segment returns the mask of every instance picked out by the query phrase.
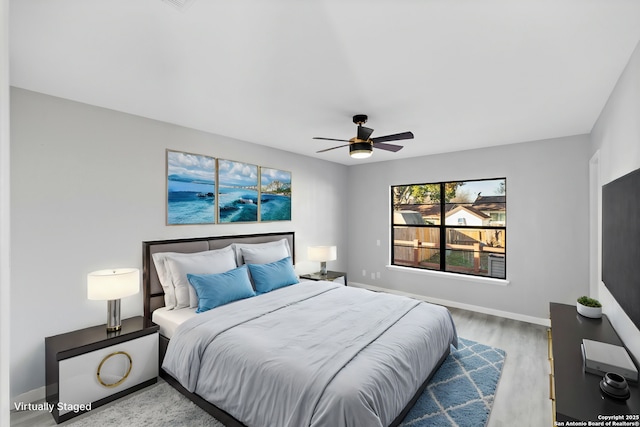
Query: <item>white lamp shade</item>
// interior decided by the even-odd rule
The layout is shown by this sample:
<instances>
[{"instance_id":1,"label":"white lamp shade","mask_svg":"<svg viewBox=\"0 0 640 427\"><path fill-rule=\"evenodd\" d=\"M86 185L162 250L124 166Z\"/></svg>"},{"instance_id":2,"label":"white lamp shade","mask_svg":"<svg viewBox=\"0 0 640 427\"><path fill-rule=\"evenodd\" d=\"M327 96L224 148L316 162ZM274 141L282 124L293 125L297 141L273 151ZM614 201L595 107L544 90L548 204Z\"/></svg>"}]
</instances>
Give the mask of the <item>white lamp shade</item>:
<instances>
[{"instance_id":1,"label":"white lamp shade","mask_svg":"<svg viewBox=\"0 0 640 427\"><path fill-rule=\"evenodd\" d=\"M121 268L117 269L101 270L92 272L87 275L87 295L89 300L114 300L133 295L139 292L140 284L140 273L139 269L133 268Z\"/></svg>"},{"instance_id":2,"label":"white lamp shade","mask_svg":"<svg viewBox=\"0 0 640 427\"><path fill-rule=\"evenodd\" d=\"M316 261L323 262L335 260L337 259L337 246L309 246L308 249L308 259L311 261Z\"/></svg>"}]
</instances>

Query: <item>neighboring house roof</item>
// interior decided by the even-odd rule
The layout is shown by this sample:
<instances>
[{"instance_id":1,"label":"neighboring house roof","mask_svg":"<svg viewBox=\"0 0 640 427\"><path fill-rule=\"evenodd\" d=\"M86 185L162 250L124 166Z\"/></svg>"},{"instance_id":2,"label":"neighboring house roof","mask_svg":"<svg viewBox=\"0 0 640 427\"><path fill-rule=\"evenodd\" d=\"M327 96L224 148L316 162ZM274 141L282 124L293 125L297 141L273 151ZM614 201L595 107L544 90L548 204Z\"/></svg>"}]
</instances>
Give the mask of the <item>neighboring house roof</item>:
<instances>
[{"instance_id":1,"label":"neighboring house roof","mask_svg":"<svg viewBox=\"0 0 640 427\"><path fill-rule=\"evenodd\" d=\"M394 224L408 224L419 225L417 224L424 225L425 223L423 217L420 213L416 211L406 210L402 210L398 211L394 211L394 216L393 220Z\"/></svg>"},{"instance_id":2,"label":"neighboring house roof","mask_svg":"<svg viewBox=\"0 0 640 427\"><path fill-rule=\"evenodd\" d=\"M440 215L440 204L401 204L403 210L408 210L420 212L423 217L436 217ZM445 209L448 211L455 207L454 205L447 204Z\"/></svg>"},{"instance_id":3,"label":"neighboring house roof","mask_svg":"<svg viewBox=\"0 0 640 427\"><path fill-rule=\"evenodd\" d=\"M436 217L440 215L440 204L403 204L402 206L403 210L418 212L424 217ZM446 211L445 216L447 217L456 212L462 209L466 210L478 217L484 219L490 218L491 217L473 206L454 204L456 203L448 203L444 206Z\"/></svg>"},{"instance_id":4,"label":"neighboring house roof","mask_svg":"<svg viewBox=\"0 0 640 427\"><path fill-rule=\"evenodd\" d=\"M506 196L481 196L480 193L472 205L472 207L478 210L486 212L489 211L495 212L496 211L506 211Z\"/></svg>"}]
</instances>

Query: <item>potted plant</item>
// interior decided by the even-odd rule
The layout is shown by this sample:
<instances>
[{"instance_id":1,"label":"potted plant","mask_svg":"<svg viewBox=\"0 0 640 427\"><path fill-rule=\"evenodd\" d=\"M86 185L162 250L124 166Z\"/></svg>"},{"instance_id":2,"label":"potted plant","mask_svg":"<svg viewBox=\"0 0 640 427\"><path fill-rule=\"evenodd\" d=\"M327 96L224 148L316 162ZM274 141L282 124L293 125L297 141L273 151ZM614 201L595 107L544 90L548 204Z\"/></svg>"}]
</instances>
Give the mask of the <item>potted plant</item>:
<instances>
[{"instance_id":1,"label":"potted plant","mask_svg":"<svg viewBox=\"0 0 640 427\"><path fill-rule=\"evenodd\" d=\"M593 318L601 318L602 314L602 307L601 303L597 300L586 296L582 296L577 299L577 309L578 313L586 317Z\"/></svg>"}]
</instances>

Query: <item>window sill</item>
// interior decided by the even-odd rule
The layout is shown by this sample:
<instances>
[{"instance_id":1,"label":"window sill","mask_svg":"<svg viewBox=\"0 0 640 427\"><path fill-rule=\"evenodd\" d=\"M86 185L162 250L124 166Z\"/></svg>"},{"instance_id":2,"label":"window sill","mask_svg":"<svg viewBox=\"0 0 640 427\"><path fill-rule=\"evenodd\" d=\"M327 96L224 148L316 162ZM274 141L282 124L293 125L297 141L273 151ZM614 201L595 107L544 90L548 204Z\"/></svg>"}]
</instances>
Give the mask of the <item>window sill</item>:
<instances>
[{"instance_id":1,"label":"window sill","mask_svg":"<svg viewBox=\"0 0 640 427\"><path fill-rule=\"evenodd\" d=\"M394 265L386 265L386 269L394 271L423 275L434 276L442 278L473 282L476 283L506 286L510 284L510 281L506 279L500 279L488 277L467 275L454 273L406 267Z\"/></svg>"}]
</instances>

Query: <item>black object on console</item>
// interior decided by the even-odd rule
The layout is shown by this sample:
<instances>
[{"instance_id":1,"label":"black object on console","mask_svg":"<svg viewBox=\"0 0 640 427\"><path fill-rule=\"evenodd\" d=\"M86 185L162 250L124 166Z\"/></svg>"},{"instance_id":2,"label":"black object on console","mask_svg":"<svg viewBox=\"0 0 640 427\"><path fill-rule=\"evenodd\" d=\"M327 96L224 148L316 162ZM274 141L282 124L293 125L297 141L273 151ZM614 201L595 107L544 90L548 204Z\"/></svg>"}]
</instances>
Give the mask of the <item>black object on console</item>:
<instances>
[{"instance_id":1,"label":"black object on console","mask_svg":"<svg viewBox=\"0 0 640 427\"><path fill-rule=\"evenodd\" d=\"M625 378L615 373L606 373L600 383L600 387L603 392L608 396L618 399L625 400L629 399L630 395L630 390L627 382Z\"/></svg>"}]
</instances>

